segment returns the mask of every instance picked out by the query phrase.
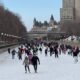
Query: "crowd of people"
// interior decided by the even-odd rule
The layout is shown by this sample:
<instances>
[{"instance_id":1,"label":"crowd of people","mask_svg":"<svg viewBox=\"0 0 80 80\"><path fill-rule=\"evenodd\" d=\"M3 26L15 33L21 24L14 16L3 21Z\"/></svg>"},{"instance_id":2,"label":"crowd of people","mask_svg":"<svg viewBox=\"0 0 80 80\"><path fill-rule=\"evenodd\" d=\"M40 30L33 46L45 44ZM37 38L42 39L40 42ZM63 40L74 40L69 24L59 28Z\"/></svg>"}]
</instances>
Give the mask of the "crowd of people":
<instances>
[{"instance_id":1,"label":"crowd of people","mask_svg":"<svg viewBox=\"0 0 80 80\"><path fill-rule=\"evenodd\" d=\"M23 45L22 45L18 48L18 52L15 51L17 50L13 49L12 52L10 48L8 48L8 53L10 54L11 52L12 56L12 59L15 59L15 55L17 52L18 58L20 60L22 60L22 55L25 54L25 59L24 57L23 64L25 69L25 73L27 73L28 70L29 74L31 72L30 69L29 65L31 65L29 64L33 65L35 73L37 73L37 65L40 64L40 60L38 56L38 51L40 51L40 53L45 55L45 57L48 56L48 53L51 57L54 53L55 58L56 58L60 57L58 56L62 54L67 54L71 56L73 56L75 64L76 63L78 62L78 56L80 51L78 46L73 46L65 44L63 44L56 42L37 42L33 43L27 43ZM43 53L42 50L43 52L43 47L45 47L45 49Z\"/></svg>"},{"instance_id":2,"label":"crowd of people","mask_svg":"<svg viewBox=\"0 0 80 80\"><path fill-rule=\"evenodd\" d=\"M27 73L27 69L30 74L30 70L29 66L30 64L34 66L33 67L36 74L37 72L37 65L40 64L40 60L38 56L37 57L38 51L38 47L36 45L26 44L25 45L21 45L18 49L18 52L14 49L11 50L11 48L8 48L8 53L12 55L12 59L15 59L15 55L17 54L19 60L23 60L22 59L23 54L25 54L25 59L24 57L23 64L25 69L25 73Z\"/></svg>"}]
</instances>

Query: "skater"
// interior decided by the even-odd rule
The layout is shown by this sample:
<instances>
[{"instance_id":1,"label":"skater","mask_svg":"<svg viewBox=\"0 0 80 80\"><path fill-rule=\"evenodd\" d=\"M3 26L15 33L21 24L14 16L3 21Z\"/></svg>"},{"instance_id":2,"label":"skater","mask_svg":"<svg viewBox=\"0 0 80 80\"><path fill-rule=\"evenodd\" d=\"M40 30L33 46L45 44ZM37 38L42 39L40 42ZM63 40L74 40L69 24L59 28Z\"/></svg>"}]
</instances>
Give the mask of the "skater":
<instances>
[{"instance_id":1,"label":"skater","mask_svg":"<svg viewBox=\"0 0 80 80\"><path fill-rule=\"evenodd\" d=\"M41 54L42 52L42 48L40 46L39 50Z\"/></svg>"},{"instance_id":2,"label":"skater","mask_svg":"<svg viewBox=\"0 0 80 80\"><path fill-rule=\"evenodd\" d=\"M24 52L23 45L22 44L20 50L23 55Z\"/></svg>"},{"instance_id":3,"label":"skater","mask_svg":"<svg viewBox=\"0 0 80 80\"><path fill-rule=\"evenodd\" d=\"M57 44L54 48L55 59L56 58L58 58L58 48Z\"/></svg>"},{"instance_id":4,"label":"skater","mask_svg":"<svg viewBox=\"0 0 80 80\"><path fill-rule=\"evenodd\" d=\"M78 61L78 57L79 51L79 47L74 47L73 50L73 55L75 63L79 62Z\"/></svg>"},{"instance_id":5,"label":"skater","mask_svg":"<svg viewBox=\"0 0 80 80\"><path fill-rule=\"evenodd\" d=\"M29 60L27 56L26 56L23 62L23 64L25 68L25 73L27 73L27 68L30 74L29 62Z\"/></svg>"},{"instance_id":6,"label":"skater","mask_svg":"<svg viewBox=\"0 0 80 80\"><path fill-rule=\"evenodd\" d=\"M8 52L10 55L11 50L12 49L8 48Z\"/></svg>"},{"instance_id":7,"label":"skater","mask_svg":"<svg viewBox=\"0 0 80 80\"><path fill-rule=\"evenodd\" d=\"M37 54L38 50L38 49L35 45L33 48L33 54Z\"/></svg>"},{"instance_id":8,"label":"skater","mask_svg":"<svg viewBox=\"0 0 80 80\"><path fill-rule=\"evenodd\" d=\"M32 64L34 68L36 74L37 72L37 68L38 62L40 65L40 60L39 59L37 55L36 57L35 53L32 58Z\"/></svg>"},{"instance_id":9,"label":"skater","mask_svg":"<svg viewBox=\"0 0 80 80\"><path fill-rule=\"evenodd\" d=\"M12 51L12 59L14 59L16 51L15 50L14 48Z\"/></svg>"},{"instance_id":10,"label":"skater","mask_svg":"<svg viewBox=\"0 0 80 80\"><path fill-rule=\"evenodd\" d=\"M48 47L46 47L45 52L45 56L47 56L48 51Z\"/></svg>"},{"instance_id":11,"label":"skater","mask_svg":"<svg viewBox=\"0 0 80 80\"><path fill-rule=\"evenodd\" d=\"M29 64L32 64L32 58L33 56L30 52L28 56L29 60Z\"/></svg>"},{"instance_id":12,"label":"skater","mask_svg":"<svg viewBox=\"0 0 80 80\"><path fill-rule=\"evenodd\" d=\"M18 56L19 60L22 60L22 53L19 47L18 50L19 48L18 52Z\"/></svg>"},{"instance_id":13,"label":"skater","mask_svg":"<svg viewBox=\"0 0 80 80\"><path fill-rule=\"evenodd\" d=\"M52 56L53 52L53 48L54 47L50 46L50 56Z\"/></svg>"},{"instance_id":14,"label":"skater","mask_svg":"<svg viewBox=\"0 0 80 80\"><path fill-rule=\"evenodd\" d=\"M25 54L29 55L30 51L29 49L25 48Z\"/></svg>"}]
</instances>

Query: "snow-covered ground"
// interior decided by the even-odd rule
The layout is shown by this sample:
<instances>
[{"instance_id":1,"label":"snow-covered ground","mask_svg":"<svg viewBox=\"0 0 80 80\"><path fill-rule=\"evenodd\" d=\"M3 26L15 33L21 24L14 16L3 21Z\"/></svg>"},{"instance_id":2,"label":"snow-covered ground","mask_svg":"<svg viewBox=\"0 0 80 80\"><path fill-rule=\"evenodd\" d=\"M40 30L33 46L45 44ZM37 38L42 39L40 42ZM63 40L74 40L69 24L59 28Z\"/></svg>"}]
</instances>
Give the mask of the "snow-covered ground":
<instances>
[{"instance_id":1,"label":"snow-covered ground","mask_svg":"<svg viewBox=\"0 0 80 80\"><path fill-rule=\"evenodd\" d=\"M74 42L75 42L79 41L77 40L77 36L76 36L72 35L74 36L70 36L64 40L67 41L72 41L72 38Z\"/></svg>"},{"instance_id":2,"label":"snow-covered ground","mask_svg":"<svg viewBox=\"0 0 80 80\"><path fill-rule=\"evenodd\" d=\"M2 54L0 54L0 80L80 80L80 59L79 57L79 61L78 63L74 63L74 61L72 57L68 55L63 55L65 54L60 55L58 59L55 59L54 54L51 58L49 55L46 57L45 58L44 51L41 55L39 52L39 55L38 55L40 59L40 63L42 64L38 65L38 73L34 73L34 70L32 65L30 65L31 73L25 73L24 67L23 65L23 61L17 59L17 54L16 57L14 60L12 60L11 55L10 55L6 52ZM17 48L16 49L17 51Z\"/></svg>"}]
</instances>

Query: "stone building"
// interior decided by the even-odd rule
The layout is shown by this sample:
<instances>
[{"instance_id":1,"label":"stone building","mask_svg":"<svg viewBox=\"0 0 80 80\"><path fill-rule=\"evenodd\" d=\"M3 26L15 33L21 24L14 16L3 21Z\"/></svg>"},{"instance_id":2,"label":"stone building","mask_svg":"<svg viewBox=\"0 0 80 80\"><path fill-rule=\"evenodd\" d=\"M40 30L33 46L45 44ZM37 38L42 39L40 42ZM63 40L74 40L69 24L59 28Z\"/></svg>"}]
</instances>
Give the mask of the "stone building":
<instances>
[{"instance_id":1,"label":"stone building","mask_svg":"<svg viewBox=\"0 0 80 80\"><path fill-rule=\"evenodd\" d=\"M29 33L31 34L29 36L32 38L39 38L46 37L47 36L46 32L47 34L47 27L45 26L42 27L34 26Z\"/></svg>"},{"instance_id":2,"label":"stone building","mask_svg":"<svg viewBox=\"0 0 80 80\"><path fill-rule=\"evenodd\" d=\"M60 10L60 20L62 21L69 20L72 21L70 20L75 20L79 21L80 19L80 0L63 0L62 3L63 1L62 8Z\"/></svg>"},{"instance_id":3,"label":"stone building","mask_svg":"<svg viewBox=\"0 0 80 80\"><path fill-rule=\"evenodd\" d=\"M70 20L74 20L75 18L75 0L63 0L63 4L61 9L60 10L60 17L61 19L60 18L61 21Z\"/></svg>"},{"instance_id":4,"label":"stone building","mask_svg":"<svg viewBox=\"0 0 80 80\"><path fill-rule=\"evenodd\" d=\"M30 32L29 33L30 38L32 38L32 39L36 39L37 37L38 39L41 38L41 39L47 39L50 35L55 35L57 33L58 34L60 30L59 30L59 24L55 20L52 14L48 23L47 21L45 21L43 23L41 21L37 21L35 17L33 21L33 26ZM57 32L58 32L58 33ZM51 37L52 37L52 36Z\"/></svg>"},{"instance_id":5,"label":"stone building","mask_svg":"<svg viewBox=\"0 0 80 80\"><path fill-rule=\"evenodd\" d=\"M75 0L75 10L76 20L79 21L80 21L80 0Z\"/></svg>"}]
</instances>

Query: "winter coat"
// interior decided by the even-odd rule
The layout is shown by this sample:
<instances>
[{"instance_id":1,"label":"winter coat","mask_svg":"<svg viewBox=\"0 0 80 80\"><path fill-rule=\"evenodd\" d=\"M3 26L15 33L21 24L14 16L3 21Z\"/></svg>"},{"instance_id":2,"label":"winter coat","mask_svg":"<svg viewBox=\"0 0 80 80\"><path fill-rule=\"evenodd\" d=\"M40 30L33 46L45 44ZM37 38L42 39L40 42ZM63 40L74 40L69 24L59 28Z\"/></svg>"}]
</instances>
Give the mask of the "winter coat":
<instances>
[{"instance_id":1,"label":"winter coat","mask_svg":"<svg viewBox=\"0 0 80 80\"><path fill-rule=\"evenodd\" d=\"M30 52L28 49L25 49L25 52L28 56Z\"/></svg>"},{"instance_id":2,"label":"winter coat","mask_svg":"<svg viewBox=\"0 0 80 80\"><path fill-rule=\"evenodd\" d=\"M57 48L54 48L55 55L56 54L58 54L58 52Z\"/></svg>"},{"instance_id":3,"label":"winter coat","mask_svg":"<svg viewBox=\"0 0 80 80\"><path fill-rule=\"evenodd\" d=\"M54 52L53 51L53 48L51 46L50 48L50 53Z\"/></svg>"},{"instance_id":4,"label":"winter coat","mask_svg":"<svg viewBox=\"0 0 80 80\"><path fill-rule=\"evenodd\" d=\"M48 51L47 47L45 50L45 53L49 52Z\"/></svg>"},{"instance_id":5,"label":"winter coat","mask_svg":"<svg viewBox=\"0 0 80 80\"><path fill-rule=\"evenodd\" d=\"M29 59L27 58L25 58L23 62L23 64L27 65L28 67L29 63Z\"/></svg>"},{"instance_id":6,"label":"winter coat","mask_svg":"<svg viewBox=\"0 0 80 80\"><path fill-rule=\"evenodd\" d=\"M12 50L12 55L15 55L16 51L14 50Z\"/></svg>"},{"instance_id":7,"label":"winter coat","mask_svg":"<svg viewBox=\"0 0 80 80\"><path fill-rule=\"evenodd\" d=\"M39 48L40 51L42 51L42 48Z\"/></svg>"},{"instance_id":8,"label":"winter coat","mask_svg":"<svg viewBox=\"0 0 80 80\"><path fill-rule=\"evenodd\" d=\"M38 57L37 56L33 56L32 59L32 63L33 65L37 65L37 63L38 61L40 65L40 61Z\"/></svg>"},{"instance_id":9,"label":"winter coat","mask_svg":"<svg viewBox=\"0 0 80 80\"><path fill-rule=\"evenodd\" d=\"M8 48L8 52L9 54L11 49L9 48Z\"/></svg>"},{"instance_id":10,"label":"winter coat","mask_svg":"<svg viewBox=\"0 0 80 80\"><path fill-rule=\"evenodd\" d=\"M33 55L31 54L28 55L29 60L29 64L33 63L32 62L32 59Z\"/></svg>"},{"instance_id":11,"label":"winter coat","mask_svg":"<svg viewBox=\"0 0 80 80\"><path fill-rule=\"evenodd\" d=\"M78 55L79 53L79 49L77 47L74 51L73 49L73 57Z\"/></svg>"}]
</instances>

